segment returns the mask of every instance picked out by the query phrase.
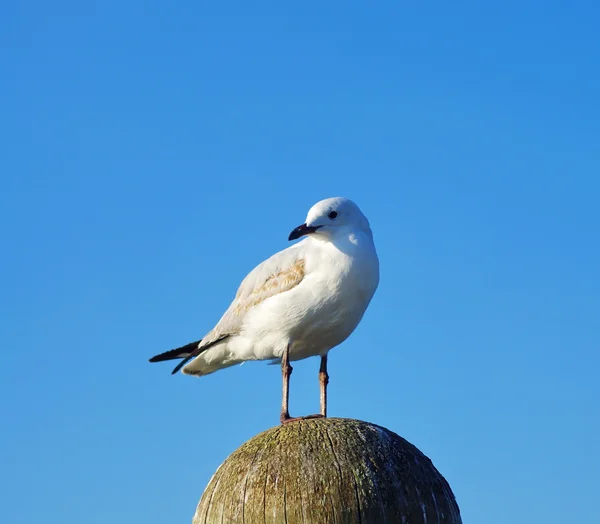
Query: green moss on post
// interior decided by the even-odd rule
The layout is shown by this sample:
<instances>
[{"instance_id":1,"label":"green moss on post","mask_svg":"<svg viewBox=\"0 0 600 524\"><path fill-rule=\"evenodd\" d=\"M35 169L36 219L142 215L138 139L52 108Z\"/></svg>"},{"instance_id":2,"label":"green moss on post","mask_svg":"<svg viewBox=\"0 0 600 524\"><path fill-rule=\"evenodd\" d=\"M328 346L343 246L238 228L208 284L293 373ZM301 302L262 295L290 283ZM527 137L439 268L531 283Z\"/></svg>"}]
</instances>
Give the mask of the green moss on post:
<instances>
[{"instance_id":1,"label":"green moss on post","mask_svg":"<svg viewBox=\"0 0 600 524\"><path fill-rule=\"evenodd\" d=\"M357 420L328 418L297 421L265 431L244 444L227 458L211 479L196 509L192 524L240 523L251 524L297 524L395 523L408 524L462 524L459 509L449 485L427 457L407 441L385 428Z\"/></svg>"}]
</instances>

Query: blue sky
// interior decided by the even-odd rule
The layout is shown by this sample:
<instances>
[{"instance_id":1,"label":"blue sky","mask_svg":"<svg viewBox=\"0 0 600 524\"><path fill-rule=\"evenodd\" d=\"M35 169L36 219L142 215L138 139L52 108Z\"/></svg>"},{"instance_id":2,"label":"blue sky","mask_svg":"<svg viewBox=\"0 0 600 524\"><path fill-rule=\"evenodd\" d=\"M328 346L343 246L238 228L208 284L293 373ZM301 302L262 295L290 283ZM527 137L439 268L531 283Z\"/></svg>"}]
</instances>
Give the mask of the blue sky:
<instances>
[{"instance_id":1,"label":"blue sky","mask_svg":"<svg viewBox=\"0 0 600 524\"><path fill-rule=\"evenodd\" d=\"M4 2L0 8L0 103L2 256L0 260L0 400L0 489L4 521L19 524L47 521L68 524L189 522L206 482L225 457L248 438L278 423L281 378L277 368L253 362L200 379L170 375L171 365L149 365L149 356L200 337L219 319L244 275L264 258L288 245L287 236L315 201L338 194L355 199L371 221L381 262L381 285L361 325L349 340L330 354L330 415L369 420L392 429L419 447L448 479L458 499L465 522L476 524L591 522L598 515L589 502L597 497L600 459L597 442L600 356L599 199L600 191L600 39L600 8L596 2L382 2L366 6L339 2L281 3L115 2L33 2ZM318 410L317 359L296 364L291 389L292 415Z\"/></svg>"}]
</instances>

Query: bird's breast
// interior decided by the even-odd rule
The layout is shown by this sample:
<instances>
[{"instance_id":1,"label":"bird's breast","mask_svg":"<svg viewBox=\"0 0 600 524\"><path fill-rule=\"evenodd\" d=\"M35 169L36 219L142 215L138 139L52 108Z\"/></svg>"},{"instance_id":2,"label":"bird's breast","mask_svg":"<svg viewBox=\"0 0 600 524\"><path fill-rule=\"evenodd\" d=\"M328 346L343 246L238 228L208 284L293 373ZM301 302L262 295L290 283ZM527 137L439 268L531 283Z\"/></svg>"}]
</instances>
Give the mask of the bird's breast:
<instances>
[{"instance_id":1,"label":"bird's breast","mask_svg":"<svg viewBox=\"0 0 600 524\"><path fill-rule=\"evenodd\" d=\"M378 266L352 257L345 257L347 259L337 260L329 268L313 275L314 279L310 287L312 296L311 305L303 312L303 317L294 331L294 338L306 345L320 351L327 350L343 342L354 330L360 321L377 287L379 278L378 271Z\"/></svg>"}]
</instances>

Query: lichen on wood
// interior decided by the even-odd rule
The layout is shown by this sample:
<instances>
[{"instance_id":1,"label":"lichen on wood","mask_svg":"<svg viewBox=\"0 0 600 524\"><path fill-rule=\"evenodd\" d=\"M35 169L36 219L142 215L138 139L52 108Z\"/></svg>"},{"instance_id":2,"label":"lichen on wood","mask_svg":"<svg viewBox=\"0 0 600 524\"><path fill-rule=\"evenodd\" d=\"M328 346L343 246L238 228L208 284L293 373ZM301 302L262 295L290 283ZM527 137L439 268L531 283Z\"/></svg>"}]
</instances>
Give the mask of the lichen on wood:
<instances>
[{"instance_id":1,"label":"lichen on wood","mask_svg":"<svg viewBox=\"0 0 600 524\"><path fill-rule=\"evenodd\" d=\"M247 524L344 524L348 523L457 524L462 523L458 506L449 485L427 457L405 439L382 427L357 420L328 418L301 420L267 430L248 441L226 459L211 479L196 509L192 524L242 523Z\"/></svg>"}]
</instances>

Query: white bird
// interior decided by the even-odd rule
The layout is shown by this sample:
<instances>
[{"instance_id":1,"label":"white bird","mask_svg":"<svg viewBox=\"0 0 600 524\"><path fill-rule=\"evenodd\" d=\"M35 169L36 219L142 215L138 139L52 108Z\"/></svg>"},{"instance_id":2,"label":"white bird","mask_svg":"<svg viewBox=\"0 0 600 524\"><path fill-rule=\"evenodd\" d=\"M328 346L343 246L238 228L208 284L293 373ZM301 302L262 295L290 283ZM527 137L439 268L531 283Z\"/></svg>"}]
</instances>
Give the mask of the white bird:
<instances>
[{"instance_id":1,"label":"white bird","mask_svg":"<svg viewBox=\"0 0 600 524\"><path fill-rule=\"evenodd\" d=\"M320 414L310 417L327 417L327 355L330 350L344 341L356 328L363 316L379 284L379 263L369 222L355 203L345 198L337 197L320 201L309 210L305 223L295 228L289 236L289 241L305 237L299 242L277 253L257 266L242 282L233 301L218 323L203 339L152 357L150 363L179 358L184 360L173 370L173 374L182 369L183 374L203 376L248 360L271 360L282 365L283 390L281 423L292 421L288 410L289 380L292 370L290 362L313 356L321 356L319 376L320 386Z\"/></svg>"}]
</instances>

